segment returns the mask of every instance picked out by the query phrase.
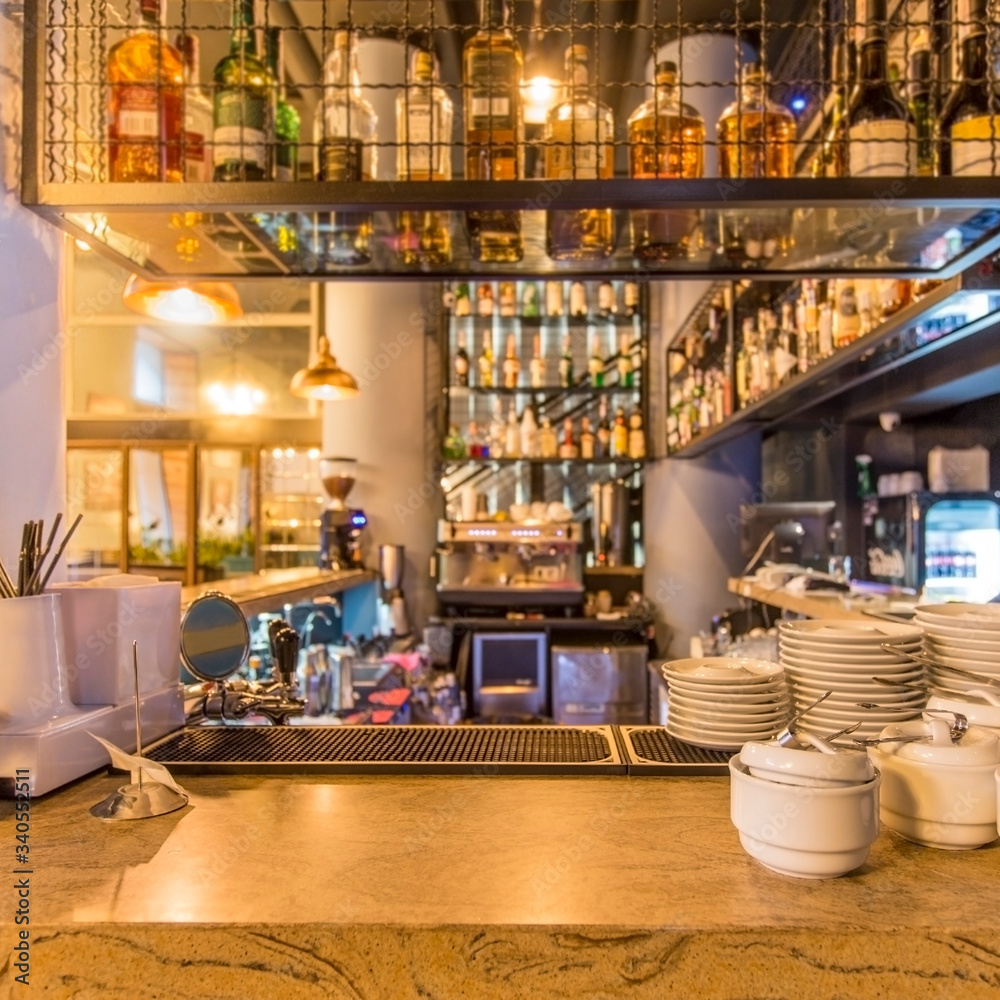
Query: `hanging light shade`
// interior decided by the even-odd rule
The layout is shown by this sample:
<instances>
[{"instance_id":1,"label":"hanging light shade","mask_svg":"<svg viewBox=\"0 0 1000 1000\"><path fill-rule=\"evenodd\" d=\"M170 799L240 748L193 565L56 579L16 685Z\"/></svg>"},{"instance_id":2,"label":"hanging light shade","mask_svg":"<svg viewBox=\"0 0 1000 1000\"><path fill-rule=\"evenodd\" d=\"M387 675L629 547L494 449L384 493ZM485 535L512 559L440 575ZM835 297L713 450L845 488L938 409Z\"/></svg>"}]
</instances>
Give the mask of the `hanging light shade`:
<instances>
[{"instance_id":1,"label":"hanging light shade","mask_svg":"<svg viewBox=\"0 0 1000 1000\"><path fill-rule=\"evenodd\" d=\"M293 376L289 389L294 395L305 398L323 400L338 400L356 397L360 392L357 383L351 375L340 368L330 350L329 339L324 335L319 336L317 349L319 355L313 364L300 370Z\"/></svg>"},{"instance_id":2,"label":"hanging light shade","mask_svg":"<svg viewBox=\"0 0 1000 1000\"><path fill-rule=\"evenodd\" d=\"M229 323L242 317L243 311L236 288L228 282L184 282L151 281L132 273L126 284L123 294L123 303L133 311L152 318L183 324L202 325Z\"/></svg>"}]
</instances>

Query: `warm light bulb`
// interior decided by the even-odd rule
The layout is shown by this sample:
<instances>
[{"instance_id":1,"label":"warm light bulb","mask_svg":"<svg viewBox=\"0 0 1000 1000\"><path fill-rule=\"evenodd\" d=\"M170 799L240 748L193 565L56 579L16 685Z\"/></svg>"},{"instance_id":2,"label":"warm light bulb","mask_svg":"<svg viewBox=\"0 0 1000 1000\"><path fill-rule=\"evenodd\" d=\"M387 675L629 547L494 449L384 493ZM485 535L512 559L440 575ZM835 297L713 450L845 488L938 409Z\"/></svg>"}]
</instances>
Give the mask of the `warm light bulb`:
<instances>
[{"instance_id":1,"label":"warm light bulb","mask_svg":"<svg viewBox=\"0 0 1000 1000\"><path fill-rule=\"evenodd\" d=\"M311 448L308 452L308 459L313 460L319 458L320 452L318 448Z\"/></svg>"},{"instance_id":2,"label":"warm light bulb","mask_svg":"<svg viewBox=\"0 0 1000 1000\"><path fill-rule=\"evenodd\" d=\"M544 75L536 75L523 85L524 109L524 119L527 124L545 124L548 113L556 103L558 96L558 82Z\"/></svg>"}]
</instances>

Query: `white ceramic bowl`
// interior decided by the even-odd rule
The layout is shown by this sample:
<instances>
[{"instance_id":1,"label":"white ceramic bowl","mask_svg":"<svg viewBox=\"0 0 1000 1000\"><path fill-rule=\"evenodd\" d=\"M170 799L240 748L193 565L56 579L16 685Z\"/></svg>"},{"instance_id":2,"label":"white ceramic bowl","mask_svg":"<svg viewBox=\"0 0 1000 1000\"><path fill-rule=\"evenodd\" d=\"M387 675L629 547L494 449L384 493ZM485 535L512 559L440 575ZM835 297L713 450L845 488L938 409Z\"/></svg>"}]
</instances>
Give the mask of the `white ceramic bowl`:
<instances>
[{"instance_id":1,"label":"white ceramic bowl","mask_svg":"<svg viewBox=\"0 0 1000 1000\"><path fill-rule=\"evenodd\" d=\"M988 844L997 838L997 785L995 774L1000 758L996 734L975 726L971 726L952 754L947 747L913 743L884 743L868 750L872 760L883 775L880 815L883 823L906 839L925 846L949 850L969 850ZM941 763L951 758L988 760L991 755L993 762L973 764ZM896 735L919 724L886 727L883 736ZM913 759L918 753L932 759Z\"/></svg>"},{"instance_id":2,"label":"white ceramic bowl","mask_svg":"<svg viewBox=\"0 0 1000 1000\"><path fill-rule=\"evenodd\" d=\"M843 750L833 753L820 752L792 746L786 747L776 743L749 742L744 745L740 753L740 761L747 766L751 774L770 780L816 787L842 787L872 780L875 768L865 753L855 750Z\"/></svg>"},{"instance_id":3,"label":"white ceramic bowl","mask_svg":"<svg viewBox=\"0 0 1000 1000\"><path fill-rule=\"evenodd\" d=\"M741 844L747 852L764 866L781 874L804 878L821 879L838 877L856 869L865 862L879 829L879 789L881 778L877 770L872 781L838 788L818 788L784 784L751 775L747 766L735 756L728 762L731 778L731 820L739 832Z\"/></svg>"}]
</instances>

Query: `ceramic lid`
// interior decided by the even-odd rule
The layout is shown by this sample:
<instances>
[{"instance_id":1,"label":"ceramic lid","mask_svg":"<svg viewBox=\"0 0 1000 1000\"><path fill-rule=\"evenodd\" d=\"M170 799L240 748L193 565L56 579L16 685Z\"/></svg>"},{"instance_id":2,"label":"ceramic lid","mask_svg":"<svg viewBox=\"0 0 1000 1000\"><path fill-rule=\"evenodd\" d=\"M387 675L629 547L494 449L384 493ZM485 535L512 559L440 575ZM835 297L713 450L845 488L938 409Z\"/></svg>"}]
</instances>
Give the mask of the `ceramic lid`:
<instances>
[{"instance_id":1,"label":"ceramic lid","mask_svg":"<svg viewBox=\"0 0 1000 1000\"><path fill-rule=\"evenodd\" d=\"M951 741L947 734L949 723L944 719L927 720L922 719L887 726L880 735L882 739L898 736L919 735L931 737L929 742L881 743L877 749L882 753L917 762L954 766L992 766L1000 763L1000 742L996 733L972 724L957 743Z\"/></svg>"}]
</instances>

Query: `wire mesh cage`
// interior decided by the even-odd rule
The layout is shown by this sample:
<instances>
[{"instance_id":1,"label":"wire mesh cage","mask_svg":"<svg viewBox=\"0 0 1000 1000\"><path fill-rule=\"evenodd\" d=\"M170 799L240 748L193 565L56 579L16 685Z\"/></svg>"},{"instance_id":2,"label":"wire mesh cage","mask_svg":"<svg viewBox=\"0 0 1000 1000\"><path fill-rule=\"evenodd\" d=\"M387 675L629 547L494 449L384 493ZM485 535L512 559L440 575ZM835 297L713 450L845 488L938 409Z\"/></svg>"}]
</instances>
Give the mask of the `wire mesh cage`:
<instances>
[{"instance_id":1,"label":"wire mesh cage","mask_svg":"<svg viewBox=\"0 0 1000 1000\"><path fill-rule=\"evenodd\" d=\"M824 202L849 189L856 200L912 198L914 178L1000 176L1000 0L740 0L733 4L685 0L29 0L42 29L31 53L39 121L31 185L199 184L173 199L192 211L256 199L227 185L256 181L266 216L247 215L222 235L223 256L248 271L308 270L307 251L317 271L372 264L380 240L396 264L434 271L464 258L473 264L517 264L529 245L548 261L595 267L612 258L653 269L718 258L732 267L821 265L854 228L873 229L863 207L823 219L803 217L771 187L767 205L759 203L760 182L805 178L844 182L820 187ZM936 236L975 217L968 204L935 217ZM218 271L221 262L177 255L179 270ZM132 258L144 252L134 226L116 249ZM879 266L857 241L847 248L856 266ZM916 266L920 254L910 246L883 266ZM117 204L143 203L147 196L132 187L114 196ZM974 244L993 222L979 219L961 245ZM344 211L280 212L274 208L316 208L319 201ZM94 234L101 223L86 215L71 221ZM315 184L340 185L344 195L316 194ZM834 242L817 240L812 229L835 229ZM400 208L391 219L375 218L375 207ZM540 182L515 192L505 182ZM707 213L693 203L708 200L719 210Z\"/></svg>"}]
</instances>

